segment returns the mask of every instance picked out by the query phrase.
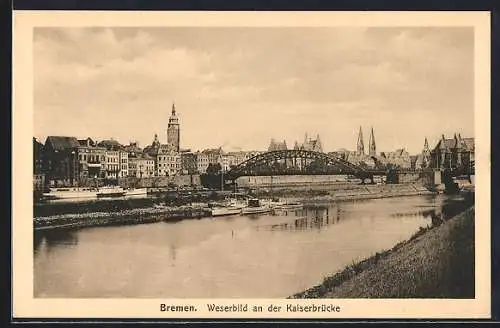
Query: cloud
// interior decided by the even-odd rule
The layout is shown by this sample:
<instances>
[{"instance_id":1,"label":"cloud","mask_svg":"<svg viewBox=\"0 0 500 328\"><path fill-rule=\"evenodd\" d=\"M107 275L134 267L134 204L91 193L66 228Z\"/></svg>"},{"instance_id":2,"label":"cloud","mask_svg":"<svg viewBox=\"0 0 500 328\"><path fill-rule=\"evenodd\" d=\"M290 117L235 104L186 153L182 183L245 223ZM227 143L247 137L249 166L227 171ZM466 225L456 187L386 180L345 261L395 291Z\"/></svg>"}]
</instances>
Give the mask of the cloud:
<instances>
[{"instance_id":1,"label":"cloud","mask_svg":"<svg viewBox=\"0 0 500 328\"><path fill-rule=\"evenodd\" d=\"M52 134L74 134L136 139L145 145L154 132L165 131L171 101L176 101L182 120L182 138L189 146L197 148L224 139L232 139L244 148L263 148L262 142L272 135L279 139L279 135L302 138L304 129L315 130L325 136L325 143L351 142L352 134L359 124L377 124L380 135L376 136L379 144L398 138L417 152L425 134L441 135L439 124L424 123L449 121L469 134L473 134L473 30L468 28L175 28L36 28L34 41L35 134L44 136ZM407 128L413 122L422 122L418 130ZM212 129L218 133L202 134L199 129ZM394 126L394 116L399 118L400 126Z\"/></svg>"}]
</instances>

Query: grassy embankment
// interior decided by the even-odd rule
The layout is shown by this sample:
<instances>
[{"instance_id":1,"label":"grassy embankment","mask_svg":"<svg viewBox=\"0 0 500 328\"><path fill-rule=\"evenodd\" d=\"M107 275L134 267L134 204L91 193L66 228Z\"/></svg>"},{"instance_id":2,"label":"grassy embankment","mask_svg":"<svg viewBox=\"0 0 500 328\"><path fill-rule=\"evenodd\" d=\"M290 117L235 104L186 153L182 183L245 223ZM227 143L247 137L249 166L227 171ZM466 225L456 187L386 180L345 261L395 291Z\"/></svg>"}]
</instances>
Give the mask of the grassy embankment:
<instances>
[{"instance_id":1,"label":"grassy embankment","mask_svg":"<svg viewBox=\"0 0 500 328\"><path fill-rule=\"evenodd\" d=\"M475 293L474 264L474 206L436 227L423 228L408 240L395 246L390 250L375 255L358 263L348 266L343 270L325 279L323 283L305 291L294 295L290 298L474 298Z\"/></svg>"}]
</instances>

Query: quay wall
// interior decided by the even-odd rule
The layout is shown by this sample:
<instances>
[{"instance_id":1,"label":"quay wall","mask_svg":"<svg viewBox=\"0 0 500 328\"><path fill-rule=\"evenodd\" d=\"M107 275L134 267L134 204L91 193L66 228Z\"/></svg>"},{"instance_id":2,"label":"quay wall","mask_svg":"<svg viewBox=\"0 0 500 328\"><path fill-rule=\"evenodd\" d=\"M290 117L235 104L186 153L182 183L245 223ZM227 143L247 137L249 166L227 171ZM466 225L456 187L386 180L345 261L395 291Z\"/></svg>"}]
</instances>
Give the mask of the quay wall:
<instances>
[{"instance_id":1,"label":"quay wall","mask_svg":"<svg viewBox=\"0 0 500 328\"><path fill-rule=\"evenodd\" d=\"M304 203L328 202L346 200L368 199L423 195L431 195L436 193L425 186L420 184L388 184L372 185L350 184L345 183L341 184L320 185L316 184L305 187L291 186L279 188L260 188L250 189L251 193L257 196L291 197L300 199Z\"/></svg>"},{"instance_id":2,"label":"quay wall","mask_svg":"<svg viewBox=\"0 0 500 328\"><path fill-rule=\"evenodd\" d=\"M354 182L362 182L358 179L353 179L349 180L347 175L286 175L284 176L247 176L239 177L236 181L238 187L247 187L262 186L260 187L274 186L278 187L282 185L305 184L322 184L341 183L345 183L349 181Z\"/></svg>"},{"instance_id":3,"label":"quay wall","mask_svg":"<svg viewBox=\"0 0 500 328\"><path fill-rule=\"evenodd\" d=\"M281 188L292 187L331 186L351 184L357 184L362 183L360 179L350 177L346 175L289 175L285 176L249 176L239 177L236 181L239 188ZM385 180L387 184L419 184L428 186L441 184L441 171L430 169L428 170L413 172L398 172L390 173L387 177L377 176L374 177L375 183L380 184Z\"/></svg>"}]
</instances>

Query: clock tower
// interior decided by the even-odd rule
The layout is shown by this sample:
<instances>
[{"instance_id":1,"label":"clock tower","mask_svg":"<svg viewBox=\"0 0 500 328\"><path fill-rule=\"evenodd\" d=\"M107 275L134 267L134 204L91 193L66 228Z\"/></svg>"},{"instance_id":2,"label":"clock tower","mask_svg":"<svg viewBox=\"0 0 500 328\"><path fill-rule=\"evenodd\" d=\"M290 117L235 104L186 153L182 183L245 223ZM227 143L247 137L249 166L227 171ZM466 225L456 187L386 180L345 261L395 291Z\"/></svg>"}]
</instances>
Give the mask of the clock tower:
<instances>
[{"instance_id":1,"label":"clock tower","mask_svg":"<svg viewBox=\"0 0 500 328\"><path fill-rule=\"evenodd\" d=\"M178 152L179 152L180 148L180 129L179 120L176 114L176 110L175 105L173 102L172 107L171 115L169 119L167 131L167 142L170 147L174 150Z\"/></svg>"}]
</instances>

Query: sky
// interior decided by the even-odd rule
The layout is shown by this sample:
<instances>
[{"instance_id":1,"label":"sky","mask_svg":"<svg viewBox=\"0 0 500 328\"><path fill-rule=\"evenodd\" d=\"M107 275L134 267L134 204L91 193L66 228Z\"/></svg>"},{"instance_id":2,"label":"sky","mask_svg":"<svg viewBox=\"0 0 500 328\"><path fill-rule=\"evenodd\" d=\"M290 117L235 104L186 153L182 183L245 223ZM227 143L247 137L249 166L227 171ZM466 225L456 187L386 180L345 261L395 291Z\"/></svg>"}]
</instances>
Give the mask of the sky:
<instances>
[{"instance_id":1,"label":"sky","mask_svg":"<svg viewBox=\"0 0 500 328\"><path fill-rule=\"evenodd\" d=\"M61 135L100 140L112 138L126 144L136 140L141 148L151 143L156 132L163 143L167 141L166 130L173 101L175 103L181 126L181 147L196 150L219 147L229 150L266 150L271 138L286 141L289 147L304 140L304 135L320 136L325 152L343 148L355 150L359 129L362 125L367 150L370 130L373 126L378 152L405 148L412 154L422 151L425 136L432 147L441 136L452 137L455 132L467 137L474 137L474 35L471 27L422 27L412 28L378 27L369 28L353 27L175 27L59 28L37 27L34 31L34 136L43 142L48 135Z\"/></svg>"}]
</instances>

